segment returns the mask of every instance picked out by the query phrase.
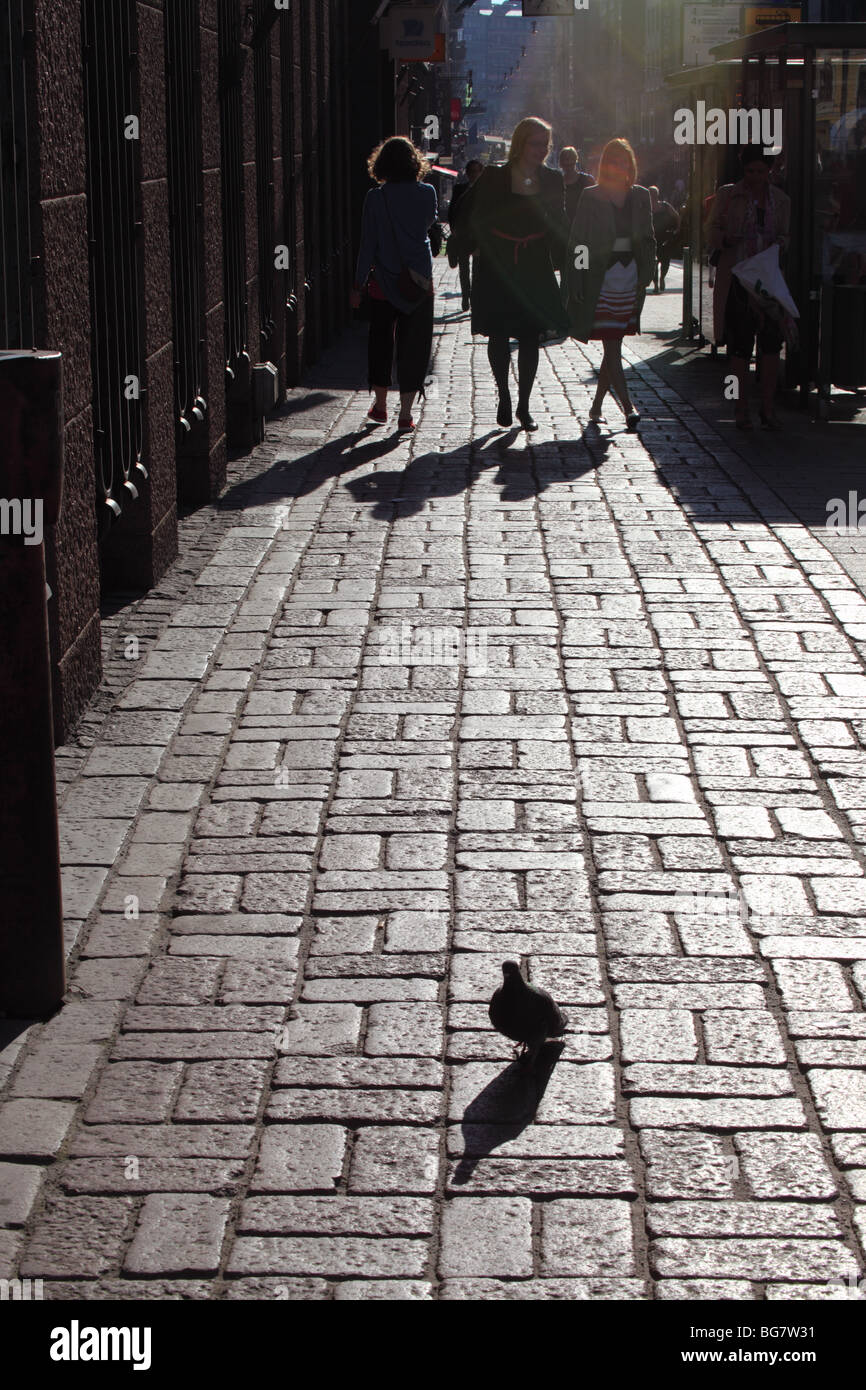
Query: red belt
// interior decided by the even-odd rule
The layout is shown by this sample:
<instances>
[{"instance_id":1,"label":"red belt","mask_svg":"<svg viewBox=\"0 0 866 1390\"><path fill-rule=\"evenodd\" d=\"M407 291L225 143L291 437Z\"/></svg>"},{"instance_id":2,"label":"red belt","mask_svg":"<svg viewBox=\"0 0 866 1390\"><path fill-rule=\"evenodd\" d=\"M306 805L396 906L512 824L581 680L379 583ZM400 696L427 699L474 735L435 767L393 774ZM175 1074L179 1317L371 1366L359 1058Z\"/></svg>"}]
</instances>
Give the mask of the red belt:
<instances>
[{"instance_id":1,"label":"red belt","mask_svg":"<svg viewBox=\"0 0 866 1390\"><path fill-rule=\"evenodd\" d=\"M506 239L515 243L514 252L514 261L515 267L518 263L518 250L524 247L531 241L543 238L545 234L541 233L531 234L522 238L510 236L505 233L491 228L492 234L502 239Z\"/></svg>"}]
</instances>

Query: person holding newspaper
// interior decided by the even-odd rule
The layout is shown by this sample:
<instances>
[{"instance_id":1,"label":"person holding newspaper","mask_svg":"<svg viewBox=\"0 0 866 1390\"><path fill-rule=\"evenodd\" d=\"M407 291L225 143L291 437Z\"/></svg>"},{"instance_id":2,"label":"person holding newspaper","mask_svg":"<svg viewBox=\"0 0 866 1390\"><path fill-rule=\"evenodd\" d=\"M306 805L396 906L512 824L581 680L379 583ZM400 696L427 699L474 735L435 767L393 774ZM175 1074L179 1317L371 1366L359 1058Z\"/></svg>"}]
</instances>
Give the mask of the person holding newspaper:
<instances>
[{"instance_id":1,"label":"person holding newspaper","mask_svg":"<svg viewBox=\"0 0 866 1390\"><path fill-rule=\"evenodd\" d=\"M760 421L764 429L775 430L782 428L775 414L774 402L783 334L778 322L760 308L734 274L734 267L776 244L782 254L789 244L790 200L783 191L769 182L773 158L754 145L740 151L742 177L738 183L724 185L717 190L709 222L709 250L719 253L713 296L714 335L717 342L724 342L739 386L734 417L738 429L752 429L747 399L749 366L755 341L761 361L760 382Z\"/></svg>"}]
</instances>

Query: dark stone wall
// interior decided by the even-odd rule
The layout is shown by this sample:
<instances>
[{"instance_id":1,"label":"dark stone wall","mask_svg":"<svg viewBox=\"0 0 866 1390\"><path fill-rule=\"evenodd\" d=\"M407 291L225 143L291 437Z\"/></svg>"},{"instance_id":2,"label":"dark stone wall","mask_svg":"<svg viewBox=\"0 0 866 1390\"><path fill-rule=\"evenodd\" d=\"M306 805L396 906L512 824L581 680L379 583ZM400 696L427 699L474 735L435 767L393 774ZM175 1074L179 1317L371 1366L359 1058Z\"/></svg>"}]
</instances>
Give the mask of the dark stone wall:
<instances>
[{"instance_id":1,"label":"dark stone wall","mask_svg":"<svg viewBox=\"0 0 866 1390\"><path fill-rule=\"evenodd\" d=\"M348 152L347 181L349 193L348 221L351 244L350 264L353 276L360 237L360 224L363 201L372 184L366 169L366 162L371 152L382 139L395 133L394 86L394 65L385 50L380 49L377 31L369 24L376 7L373 3L355 3L348 4L344 23L348 38L348 60L351 83L349 90Z\"/></svg>"},{"instance_id":2,"label":"dark stone wall","mask_svg":"<svg viewBox=\"0 0 866 1390\"><path fill-rule=\"evenodd\" d=\"M203 383L205 422L187 436L178 431L175 396L169 181L166 119L165 0L135 0L137 79L132 113L140 116L138 214L141 224L142 424L145 479L136 480L140 497L125 504L100 547L97 537L85 115L82 42L82 0L28 0L35 41L29 101L35 155L34 252L37 259L37 344L63 353L66 482L60 520L45 539L56 737L65 738L101 679L99 591L143 591L157 582L177 553L177 507L211 500L225 484L227 448L249 449L261 429L253 419L243 370L227 400L222 208L224 157L220 133L219 0L198 0L201 156L197 174L201 210ZM273 223L260 247L257 190L255 57L247 14L267 11L245 0L230 0L239 14L245 60L242 83L246 318L246 347L253 364L266 358L278 366L281 397L344 324L361 203L349 186L368 187L361 159L391 126L392 114L383 110L382 58L369 20L374 0L294 0L288 13L279 12L268 36L272 149ZM265 276L271 287L272 332L262 340L260 302ZM289 245L290 269L275 268L274 247Z\"/></svg>"},{"instance_id":3,"label":"dark stone wall","mask_svg":"<svg viewBox=\"0 0 866 1390\"><path fill-rule=\"evenodd\" d=\"M34 0L31 17L34 35L30 116L35 145L36 203L33 220L39 269L37 280L37 346L59 350L63 356L63 408L65 431L65 470L62 508L58 524L46 534L46 571L52 594L48 606L55 732L58 738L75 720L100 679L99 580L94 501L89 320L89 288L80 5L75 0L58 7L53 0Z\"/></svg>"}]
</instances>

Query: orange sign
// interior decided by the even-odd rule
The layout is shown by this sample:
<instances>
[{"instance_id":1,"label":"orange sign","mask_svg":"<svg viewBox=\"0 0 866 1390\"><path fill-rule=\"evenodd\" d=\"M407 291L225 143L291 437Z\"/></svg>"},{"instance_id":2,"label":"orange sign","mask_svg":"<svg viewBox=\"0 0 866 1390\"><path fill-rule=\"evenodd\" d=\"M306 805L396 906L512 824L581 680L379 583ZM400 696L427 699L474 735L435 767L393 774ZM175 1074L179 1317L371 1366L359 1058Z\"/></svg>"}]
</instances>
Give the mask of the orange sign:
<instances>
[{"instance_id":1,"label":"orange sign","mask_svg":"<svg viewBox=\"0 0 866 1390\"><path fill-rule=\"evenodd\" d=\"M792 5L773 6L769 5L746 5L745 10L745 34L757 33L763 29L787 23L799 23L801 19L801 5Z\"/></svg>"},{"instance_id":2,"label":"orange sign","mask_svg":"<svg viewBox=\"0 0 866 1390\"><path fill-rule=\"evenodd\" d=\"M445 33L436 33L433 52L425 58L402 58L403 62L446 62L446 37Z\"/></svg>"}]
</instances>

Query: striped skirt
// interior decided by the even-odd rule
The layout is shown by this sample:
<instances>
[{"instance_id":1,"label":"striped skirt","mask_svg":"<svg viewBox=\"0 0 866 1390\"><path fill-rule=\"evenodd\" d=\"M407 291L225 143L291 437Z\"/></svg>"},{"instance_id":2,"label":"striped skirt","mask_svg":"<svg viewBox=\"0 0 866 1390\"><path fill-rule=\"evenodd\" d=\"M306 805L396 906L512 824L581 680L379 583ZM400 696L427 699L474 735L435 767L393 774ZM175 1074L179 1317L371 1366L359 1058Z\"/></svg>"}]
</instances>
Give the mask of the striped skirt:
<instances>
[{"instance_id":1,"label":"striped skirt","mask_svg":"<svg viewBox=\"0 0 866 1390\"><path fill-rule=\"evenodd\" d=\"M596 307L590 339L613 339L637 332L636 304L637 300L637 269L635 261L631 259L626 266L617 261L612 264L605 273Z\"/></svg>"}]
</instances>

